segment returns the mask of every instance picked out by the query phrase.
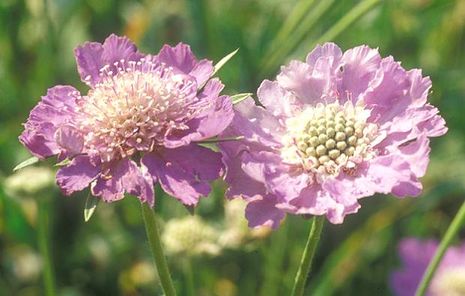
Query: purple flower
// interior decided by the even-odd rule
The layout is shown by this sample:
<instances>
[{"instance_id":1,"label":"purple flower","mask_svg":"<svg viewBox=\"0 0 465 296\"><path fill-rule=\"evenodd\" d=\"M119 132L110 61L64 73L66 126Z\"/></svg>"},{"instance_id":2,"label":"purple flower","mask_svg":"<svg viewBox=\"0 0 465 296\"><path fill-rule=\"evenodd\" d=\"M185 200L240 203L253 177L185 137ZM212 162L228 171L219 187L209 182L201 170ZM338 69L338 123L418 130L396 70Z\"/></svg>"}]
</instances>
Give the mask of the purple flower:
<instances>
[{"instance_id":1,"label":"purple flower","mask_svg":"<svg viewBox=\"0 0 465 296\"><path fill-rule=\"evenodd\" d=\"M266 224L277 227L286 212L294 214L326 215L331 223L342 223L345 215L357 212L360 207L358 200L376 193L392 194L399 197L420 195L422 187L419 178L424 175L428 164L429 138L442 135L447 131L444 120L438 115L438 110L426 101L432 82L417 69L406 71L391 57L381 58L377 50L362 46L343 52L333 43L327 43L314 49L307 57L306 62L294 61L282 68L275 81L264 80L258 90L258 99L264 107L254 105L252 98L238 103L233 121L224 134L228 136L244 136L244 141L221 143L223 160L227 167L226 180L230 185L227 195L231 197L241 196L249 202L245 213L251 227Z\"/></svg>"},{"instance_id":2,"label":"purple flower","mask_svg":"<svg viewBox=\"0 0 465 296\"><path fill-rule=\"evenodd\" d=\"M438 242L433 240L425 241L421 241L414 238L409 238L401 241L399 245L399 253L402 263L401 269L393 273L391 277L391 286L396 295L401 296L409 296L414 295L417 287L420 282L423 275L438 246ZM451 247L447 250L434 276L427 292L428 296L441 296L445 295L452 296L456 296L465 295L465 242L461 246Z\"/></svg>"},{"instance_id":3,"label":"purple flower","mask_svg":"<svg viewBox=\"0 0 465 296\"><path fill-rule=\"evenodd\" d=\"M31 112L24 131L19 139L36 157L45 158L57 155L59 160L69 159L70 163L57 172L57 183L66 195L90 187L92 194L108 202L122 199L127 192L154 206L153 182L159 182L165 191L187 205L196 205L200 197L208 195L210 188L209 182L219 177L223 170L220 154L196 144L196 142L216 136L226 128L233 118L232 105L228 96L218 96L224 86L217 78L210 79L214 69L210 60L196 60L189 46L181 43L174 47L165 45L157 55L142 54L128 38L110 35L103 44L89 41L75 50L76 61L81 78L90 88L87 94L82 94L71 86L56 86L48 90L47 94Z\"/></svg>"}]
</instances>

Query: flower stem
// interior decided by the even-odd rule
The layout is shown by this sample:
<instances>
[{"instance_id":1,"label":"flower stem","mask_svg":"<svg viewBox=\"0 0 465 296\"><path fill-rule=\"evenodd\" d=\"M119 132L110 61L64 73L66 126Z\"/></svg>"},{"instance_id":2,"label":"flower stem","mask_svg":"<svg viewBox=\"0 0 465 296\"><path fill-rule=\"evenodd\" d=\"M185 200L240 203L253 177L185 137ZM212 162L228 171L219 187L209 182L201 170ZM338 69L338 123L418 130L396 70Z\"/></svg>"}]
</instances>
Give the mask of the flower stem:
<instances>
[{"instance_id":1,"label":"flower stem","mask_svg":"<svg viewBox=\"0 0 465 296\"><path fill-rule=\"evenodd\" d=\"M38 221L38 244L40 253L42 258L43 266L43 282L45 291L45 295L50 296L56 295L55 286L53 267L50 255L49 244L49 219L48 215L50 214L48 210L49 204L49 200L45 198L38 201L39 210Z\"/></svg>"},{"instance_id":2,"label":"flower stem","mask_svg":"<svg viewBox=\"0 0 465 296\"><path fill-rule=\"evenodd\" d=\"M415 295L417 296L421 296L425 295L427 289L433 277L433 276L450 244L465 223L465 202L464 202L447 230L433 258L430 262L426 270L420 283L417 288Z\"/></svg>"},{"instance_id":3,"label":"flower stem","mask_svg":"<svg viewBox=\"0 0 465 296\"><path fill-rule=\"evenodd\" d=\"M319 241L323 226L325 217L321 216L319 217L313 217L312 224L307 241L301 260L299 268L296 275L293 289L291 295L294 296L302 296L304 292L305 285L308 275L310 271L313 258Z\"/></svg>"},{"instance_id":4,"label":"flower stem","mask_svg":"<svg viewBox=\"0 0 465 296\"><path fill-rule=\"evenodd\" d=\"M155 214L152 208L145 203L141 203L142 211L146 232L150 247L155 263L161 283L163 289L166 296L175 296L176 294L167 263L166 259L163 252L160 236L159 230Z\"/></svg>"},{"instance_id":5,"label":"flower stem","mask_svg":"<svg viewBox=\"0 0 465 296\"><path fill-rule=\"evenodd\" d=\"M186 289L187 293L186 294L190 296L194 296L196 295L195 290L195 286L194 275L192 267L191 258L187 257L186 259L185 257L184 267L184 271L186 279L186 284L187 288Z\"/></svg>"}]
</instances>

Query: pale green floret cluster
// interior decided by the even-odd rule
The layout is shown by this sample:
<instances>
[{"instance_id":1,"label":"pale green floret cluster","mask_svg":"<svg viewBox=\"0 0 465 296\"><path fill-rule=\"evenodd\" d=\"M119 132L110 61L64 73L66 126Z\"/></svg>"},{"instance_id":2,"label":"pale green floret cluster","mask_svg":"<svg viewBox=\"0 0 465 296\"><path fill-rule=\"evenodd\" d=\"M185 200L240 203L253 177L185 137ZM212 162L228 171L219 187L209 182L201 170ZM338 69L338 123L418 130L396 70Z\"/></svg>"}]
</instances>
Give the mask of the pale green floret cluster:
<instances>
[{"instance_id":1,"label":"pale green floret cluster","mask_svg":"<svg viewBox=\"0 0 465 296\"><path fill-rule=\"evenodd\" d=\"M356 156L365 156L372 138L370 132L374 127L370 124L366 123L367 111L360 107L353 106L352 104L341 105L337 103L325 105L320 104L309 110L305 110L302 114L288 122L288 129L290 133L284 153L285 159L292 159L292 154L289 150L293 146L297 148L294 154L298 155L299 160L304 163L305 169L314 169L331 174L337 173L337 168L346 165L349 159Z\"/></svg>"},{"instance_id":2,"label":"pale green floret cluster","mask_svg":"<svg viewBox=\"0 0 465 296\"><path fill-rule=\"evenodd\" d=\"M165 226L162 236L162 240L168 253L173 255L182 254L190 256L204 254L215 255L219 253L220 249L217 245L218 234L216 230L209 225L202 219L196 216L187 216L182 218L170 220Z\"/></svg>"}]
</instances>

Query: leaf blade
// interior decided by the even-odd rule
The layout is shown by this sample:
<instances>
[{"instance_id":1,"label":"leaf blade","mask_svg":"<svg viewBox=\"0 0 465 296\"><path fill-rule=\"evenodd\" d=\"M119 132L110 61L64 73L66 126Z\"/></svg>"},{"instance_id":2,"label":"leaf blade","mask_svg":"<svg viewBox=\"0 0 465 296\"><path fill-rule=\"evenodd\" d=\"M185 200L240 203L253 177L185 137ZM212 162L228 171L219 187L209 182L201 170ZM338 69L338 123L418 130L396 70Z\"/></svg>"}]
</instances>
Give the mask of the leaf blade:
<instances>
[{"instance_id":1,"label":"leaf blade","mask_svg":"<svg viewBox=\"0 0 465 296\"><path fill-rule=\"evenodd\" d=\"M100 200L100 199L95 197L90 194L89 194L86 200L84 210L84 221L87 222L89 221L92 216L95 212L97 206Z\"/></svg>"},{"instance_id":2,"label":"leaf blade","mask_svg":"<svg viewBox=\"0 0 465 296\"><path fill-rule=\"evenodd\" d=\"M39 160L39 158L34 156L29 158L17 165L13 168L13 171L17 171L26 167L34 164L38 162Z\"/></svg>"},{"instance_id":3,"label":"leaf blade","mask_svg":"<svg viewBox=\"0 0 465 296\"><path fill-rule=\"evenodd\" d=\"M238 52L239 48L237 48L237 49L227 55L220 60L219 62L214 65L214 70L211 76L215 75L234 55Z\"/></svg>"},{"instance_id":4,"label":"leaf blade","mask_svg":"<svg viewBox=\"0 0 465 296\"><path fill-rule=\"evenodd\" d=\"M230 97L233 105L237 104L241 102L252 95L252 93L240 93L242 94L238 94L231 96Z\"/></svg>"}]
</instances>

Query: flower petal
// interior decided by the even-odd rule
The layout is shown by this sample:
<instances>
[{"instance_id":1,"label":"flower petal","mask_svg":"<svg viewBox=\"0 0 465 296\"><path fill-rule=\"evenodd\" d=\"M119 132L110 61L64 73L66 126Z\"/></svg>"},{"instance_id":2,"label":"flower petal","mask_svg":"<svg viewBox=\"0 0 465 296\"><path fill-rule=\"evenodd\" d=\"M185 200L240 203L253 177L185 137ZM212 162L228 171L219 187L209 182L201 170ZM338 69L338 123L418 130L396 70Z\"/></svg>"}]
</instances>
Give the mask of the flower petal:
<instances>
[{"instance_id":1,"label":"flower petal","mask_svg":"<svg viewBox=\"0 0 465 296\"><path fill-rule=\"evenodd\" d=\"M195 145L191 145L173 149L166 149L157 153L146 154L142 159L142 163L147 167L149 173L157 178L165 192L178 199L186 205L196 205L201 196L207 196L210 192L211 188L209 183L222 175L223 167L221 160L221 155L209 149Z\"/></svg>"},{"instance_id":2,"label":"flower petal","mask_svg":"<svg viewBox=\"0 0 465 296\"><path fill-rule=\"evenodd\" d=\"M226 129L232 121L234 114L231 99L227 96L218 96L224 86L218 79L212 79L206 84L203 92L198 96L201 101L205 102L204 104L203 111L195 118L186 123L189 128L185 130L175 131L166 135L164 143L165 147L170 148L174 148L187 145L193 141L199 141L217 136Z\"/></svg>"},{"instance_id":3,"label":"flower petal","mask_svg":"<svg viewBox=\"0 0 465 296\"><path fill-rule=\"evenodd\" d=\"M356 102L359 95L365 91L378 70L381 60L381 58L377 49L372 49L367 46L360 46L348 50L344 53L341 62L343 69L341 76L342 80L341 81L339 92L342 95L349 94L354 102Z\"/></svg>"},{"instance_id":4,"label":"flower petal","mask_svg":"<svg viewBox=\"0 0 465 296\"><path fill-rule=\"evenodd\" d=\"M230 126L224 134L235 136L240 135L244 136L244 140L253 143L258 143L267 147L281 147L281 143L280 138L285 131L283 124L269 112L262 107L256 106L252 98L243 101L236 105L235 106L236 112Z\"/></svg>"},{"instance_id":5,"label":"flower petal","mask_svg":"<svg viewBox=\"0 0 465 296\"><path fill-rule=\"evenodd\" d=\"M116 69L115 63L125 64L129 61L139 61L143 56L137 49L133 42L126 37L120 37L112 34L104 41L103 45L96 42L88 42L81 46L78 46L75 50L75 55L79 73L82 81L91 86L93 86L100 81L100 70L107 65L109 66L109 71L117 72Z\"/></svg>"},{"instance_id":6,"label":"flower petal","mask_svg":"<svg viewBox=\"0 0 465 296\"><path fill-rule=\"evenodd\" d=\"M128 161L128 163L125 174L123 175L121 180L123 189L128 193L133 195L139 198L141 202L145 202L153 207L155 199L153 187L154 180L143 165L140 169L134 161Z\"/></svg>"},{"instance_id":7,"label":"flower petal","mask_svg":"<svg viewBox=\"0 0 465 296\"><path fill-rule=\"evenodd\" d=\"M96 183L91 187L93 195L97 196L101 196L104 201L111 202L124 198L125 192L137 196L141 202L147 202L150 206L154 206L154 201L153 180L152 176L148 173L144 167L140 168L137 165L134 161L128 159L124 159L115 163L114 163L107 174L98 178Z\"/></svg>"},{"instance_id":8,"label":"flower petal","mask_svg":"<svg viewBox=\"0 0 465 296\"><path fill-rule=\"evenodd\" d=\"M31 153L40 158L45 158L60 153L61 149L55 138L55 134L58 128L65 124L72 123L76 106L75 102L76 98L79 94L76 89L70 86L56 86L47 90L47 95L42 97L41 101L31 112L25 126L25 130L19 137L20 142L28 148Z\"/></svg>"},{"instance_id":9,"label":"flower petal","mask_svg":"<svg viewBox=\"0 0 465 296\"><path fill-rule=\"evenodd\" d=\"M197 61L189 45L181 43L178 43L174 48L168 45L164 45L160 51L158 55L159 61L168 65L175 67L180 70L186 74L189 74L194 68L197 64Z\"/></svg>"},{"instance_id":10,"label":"flower petal","mask_svg":"<svg viewBox=\"0 0 465 296\"><path fill-rule=\"evenodd\" d=\"M293 90L297 95L305 97L307 95L301 92L305 92L298 87L307 86L306 80L296 86L290 84L295 82L291 78L285 77L282 72L278 77L279 83L267 80L263 81L257 91L258 98L268 111L275 116L279 116L284 118L293 116L298 110L300 105L293 94L282 87L286 88L289 90Z\"/></svg>"},{"instance_id":11,"label":"flower petal","mask_svg":"<svg viewBox=\"0 0 465 296\"><path fill-rule=\"evenodd\" d=\"M326 59L333 69L338 66L339 62L342 57L342 52L340 48L334 43L329 42L322 45L318 45L307 55L306 59L306 63L313 68L316 64L318 60L322 58Z\"/></svg>"},{"instance_id":12,"label":"flower petal","mask_svg":"<svg viewBox=\"0 0 465 296\"><path fill-rule=\"evenodd\" d=\"M250 201L247 205L245 214L248 221L248 224L251 228L263 226L268 226L274 229L278 228L278 227L285 216L285 212L277 208L276 207L276 199L270 195L265 196L258 196L254 199Z\"/></svg>"},{"instance_id":13,"label":"flower petal","mask_svg":"<svg viewBox=\"0 0 465 296\"><path fill-rule=\"evenodd\" d=\"M76 156L69 165L58 170L56 177L57 183L60 188L65 195L69 195L76 191L80 191L86 188L100 173L100 168L92 164L88 156Z\"/></svg>"},{"instance_id":14,"label":"flower petal","mask_svg":"<svg viewBox=\"0 0 465 296\"><path fill-rule=\"evenodd\" d=\"M103 49L102 44L95 42L85 42L82 46L78 46L75 50L75 55L77 66L78 71L80 75L82 81L90 85L96 84L100 80L99 76L100 70L104 65L102 57Z\"/></svg>"},{"instance_id":15,"label":"flower petal","mask_svg":"<svg viewBox=\"0 0 465 296\"><path fill-rule=\"evenodd\" d=\"M363 95L364 101L371 110L371 121L381 124L387 121L389 121L403 113L412 102L411 98L407 95L410 88L410 81L404 69L391 56L382 60L379 66L380 67L370 84L368 91Z\"/></svg>"},{"instance_id":16,"label":"flower petal","mask_svg":"<svg viewBox=\"0 0 465 296\"><path fill-rule=\"evenodd\" d=\"M83 135L79 131L73 127L69 126L60 126L55 133L55 138L56 142L64 151L66 155L73 156L78 154L82 151L84 143Z\"/></svg>"},{"instance_id":17,"label":"flower petal","mask_svg":"<svg viewBox=\"0 0 465 296\"><path fill-rule=\"evenodd\" d=\"M225 182L229 185L225 195L229 198L242 197L248 199L266 192L265 186L262 183L255 180L245 173L242 168L242 156L247 153L243 144L239 142L225 142L219 144L223 157L222 158L226 168Z\"/></svg>"}]
</instances>

